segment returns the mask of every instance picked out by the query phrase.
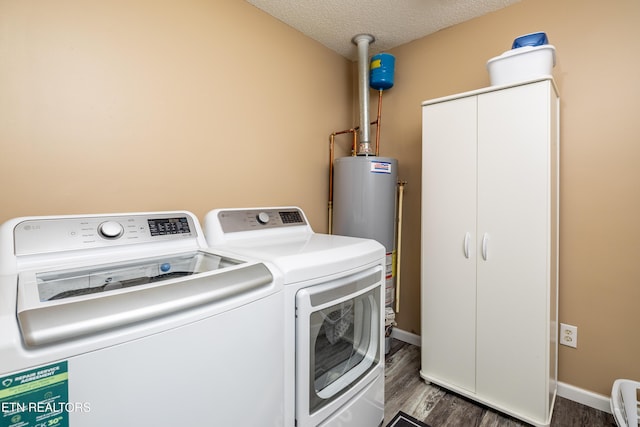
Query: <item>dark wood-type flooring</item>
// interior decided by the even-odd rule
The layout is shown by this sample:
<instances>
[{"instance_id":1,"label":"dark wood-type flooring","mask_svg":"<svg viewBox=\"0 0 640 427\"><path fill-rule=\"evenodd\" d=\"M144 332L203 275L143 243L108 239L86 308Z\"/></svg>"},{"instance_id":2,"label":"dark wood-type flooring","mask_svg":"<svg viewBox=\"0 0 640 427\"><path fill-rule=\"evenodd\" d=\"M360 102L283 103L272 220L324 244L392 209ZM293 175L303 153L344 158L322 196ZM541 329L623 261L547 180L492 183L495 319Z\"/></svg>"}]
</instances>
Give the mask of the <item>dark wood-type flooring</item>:
<instances>
[{"instance_id":1,"label":"dark wood-type flooring","mask_svg":"<svg viewBox=\"0 0 640 427\"><path fill-rule=\"evenodd\" d=\"M512 427L529 426L527 424L462 397L433 384L426 384L420 376L420 347L408 344L398 340L392 339L391 349L386 357L385 380L385 426L399 410L427 423L432 427ZM616 423L612 415L557 396L551 426L556 427L615 427Z\"/></svg>"}]
</instances>

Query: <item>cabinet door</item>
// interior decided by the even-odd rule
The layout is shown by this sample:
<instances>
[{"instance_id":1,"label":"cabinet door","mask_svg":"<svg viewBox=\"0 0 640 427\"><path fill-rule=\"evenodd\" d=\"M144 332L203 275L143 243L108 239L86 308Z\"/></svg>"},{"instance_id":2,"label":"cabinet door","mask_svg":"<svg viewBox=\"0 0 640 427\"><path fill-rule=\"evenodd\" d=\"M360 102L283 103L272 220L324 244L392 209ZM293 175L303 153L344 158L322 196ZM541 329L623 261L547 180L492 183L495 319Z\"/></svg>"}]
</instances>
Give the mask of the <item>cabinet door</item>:
<instances>
[{"instance_id":1,"label":"cabinet door","mask_svg":"<svg viewBox=\"0 0 640 427\"><path fill-rule=\"evenodd\" d=\"M477 137L476 96L449 101L423 107L422 198L422 286L421 290L422 314L421 332L422 338L422 375L432 381L455 386L471 392L475 391L476 250L476 141Z\"/></svg>"},{"instance_id":2,"label":"cabinet door","mask_svg":"<svg viewBox=\"0 0 640 427\"><path fill-rule=\"evenodd\" d=\"M477 393L486 399L522 414L540 419L545 414L546 384L548 376L548 321L550 204L549 121L549 83L543 82L484 94L478 97L478 243L477 322Z\"/></svg>"}]
</instances>

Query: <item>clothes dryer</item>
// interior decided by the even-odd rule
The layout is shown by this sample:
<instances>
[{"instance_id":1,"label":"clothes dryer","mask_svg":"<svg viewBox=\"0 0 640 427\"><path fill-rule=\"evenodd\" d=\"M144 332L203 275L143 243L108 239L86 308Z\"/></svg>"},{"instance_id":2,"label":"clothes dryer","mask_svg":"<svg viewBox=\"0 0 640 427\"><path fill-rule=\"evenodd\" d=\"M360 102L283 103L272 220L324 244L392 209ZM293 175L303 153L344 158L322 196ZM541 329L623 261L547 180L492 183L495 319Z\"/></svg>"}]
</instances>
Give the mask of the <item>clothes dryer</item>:
<instances>
[{"instance_id":1,"label":"clothes dryer","mask_svg":"<svg viewBox=\"0 0 640 427\"><path fill-rule=\"evenodd\" d=\"M269 207L271 208L215 209L205 216L205 233L208 243L215 252L229 256L250 257L275 266L283 274L285 289L285 423L286 427L338 426L369 427L381 425L384 417L384 295L385 251L382 245L374 240L314 233L302 210L296 207Z\"/></svg>"}]
</instances>

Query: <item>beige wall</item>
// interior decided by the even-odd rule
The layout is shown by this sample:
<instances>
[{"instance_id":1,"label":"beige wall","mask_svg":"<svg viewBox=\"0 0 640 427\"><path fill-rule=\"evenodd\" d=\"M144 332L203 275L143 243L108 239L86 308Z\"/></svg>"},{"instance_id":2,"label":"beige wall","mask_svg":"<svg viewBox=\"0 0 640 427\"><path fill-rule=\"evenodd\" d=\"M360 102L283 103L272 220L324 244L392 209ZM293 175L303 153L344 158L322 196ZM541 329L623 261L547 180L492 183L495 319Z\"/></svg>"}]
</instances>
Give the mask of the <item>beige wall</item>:
<instances>
[{"instance_id":1,"label":"beige wall","mask_svg":"<svg viewBox=\"0 0 640 427\"><path fill-rule=\"evenodd\" d=\"M419 306L420 204L421 101L433 98L488 86L489 77L485 67L487 60L509 49L515 36L536 31L545 31L558 52L554 74L561 96L561 144L560 321L578 326L578 348L559 347L559 380L604 395L609 395L613 379L624 377L640 379L640 332L640 125L640 58L638 54L640 3L636 0L617 0L613 2L574 0L525 0L505 9L447 29L389 51L396 56L395 86L384 95L381 154L398 158L401 179L407 180L404 220L406 231L403 238L403 295L398 319L399 327L419 334L420 316Z\"/></svg>"},{"instance_id":2,"label":"beige wall","mask_svg":"<svg viewBox=\"0 0 640 427\"><path fill-rule=\"evenodd\" d=\"M219 207L296 204L305 209L316 231L326 231L328 152L328 136L333 128L351 127L351 62L245 2L233 0L146 1L142 0L79 1L0 0L0 221L24 215L189 209L201 217L210 209Z\"/></svg>"},{"instance_id":3,"label":"beige wall","mask_svg":"<svg viewBox=\"0 0 640 427\"><path fill-rule=\"evenodd\" d=\"M145 1L141 0L87 1L0 0L0 221L23 215L188 209L200 216L214 207L295 204L304 208L317 232L326 231L328 133L351 127L357 114L352 63L240 0ZM557 49L558 60L554 73L562 96L560 321L579 326L579 349L560 347L560 381L607 395L615 377L640 378L638 327L640 323L640 143L640 95L638 50L640 10L638 1L524 0L518 4L396 48L396 84L384 97L381 155L398 158L401 179L406 180L402 271L404 288L398 327L419 334L420 184L420 104L423 100L487 86L486 60L509 49L514 36L544 29Z\"/></svg>"}]
</instances>

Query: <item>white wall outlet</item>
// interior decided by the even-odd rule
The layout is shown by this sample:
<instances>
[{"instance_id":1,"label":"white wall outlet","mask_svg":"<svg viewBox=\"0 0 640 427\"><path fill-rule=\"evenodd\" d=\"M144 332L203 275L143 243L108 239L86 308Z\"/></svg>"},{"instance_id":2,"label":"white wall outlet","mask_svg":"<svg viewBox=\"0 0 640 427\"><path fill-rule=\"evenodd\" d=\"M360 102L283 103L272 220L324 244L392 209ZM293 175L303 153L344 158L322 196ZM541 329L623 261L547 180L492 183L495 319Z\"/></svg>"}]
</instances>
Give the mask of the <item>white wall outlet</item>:
<instances>
[{"instance_id":1,"label":"white wall outlet","mask_svg":"<svg viewBox=\"0 0 640 427\"><path fill-rule=\"evenodd\" d=\"M570 325L561 323L560 326L560 344L572 347L577 349L577 341L578 337L577 334L577 326Z\"/></svg>"}]
</instances>

